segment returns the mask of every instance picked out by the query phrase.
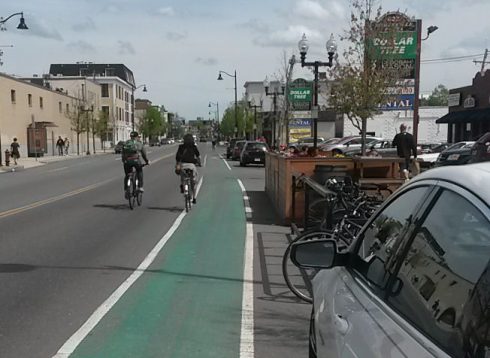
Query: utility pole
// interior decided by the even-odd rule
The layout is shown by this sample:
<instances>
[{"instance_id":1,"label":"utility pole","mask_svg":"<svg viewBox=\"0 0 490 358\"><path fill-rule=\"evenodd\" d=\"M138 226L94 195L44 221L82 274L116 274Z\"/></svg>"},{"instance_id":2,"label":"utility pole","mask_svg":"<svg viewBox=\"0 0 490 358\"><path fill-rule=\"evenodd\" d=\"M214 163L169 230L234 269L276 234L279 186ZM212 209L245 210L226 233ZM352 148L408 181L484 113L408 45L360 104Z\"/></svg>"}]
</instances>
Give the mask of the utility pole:
<instances>
[{"instance_id":1,"label":"utility pole","mask_svg":"<svg viewBox=\"0 0 490 358\"><path fill-rule=\"evenodd\" d=\"M481 76L484 76L485 74L485 64L490 64L490 62L488 62L486 61L488 56L488 49L485 49L485 51L484 56L482 61L477 61L475 60L472 62L477 63L481 63L481 68L480 72Z\"/></svg>"}]
</instances>

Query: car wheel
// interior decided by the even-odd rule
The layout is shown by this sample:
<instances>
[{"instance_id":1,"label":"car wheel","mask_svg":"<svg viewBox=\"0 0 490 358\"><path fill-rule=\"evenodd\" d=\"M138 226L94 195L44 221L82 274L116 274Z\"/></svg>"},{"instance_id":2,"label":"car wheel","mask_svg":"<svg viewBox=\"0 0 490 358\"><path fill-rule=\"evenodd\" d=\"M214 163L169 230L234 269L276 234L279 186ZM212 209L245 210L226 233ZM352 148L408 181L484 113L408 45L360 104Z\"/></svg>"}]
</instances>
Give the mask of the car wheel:
<instances>
[{"instance_id":1,"label":"car wheel","mask_svg":"<svg viewBox=\"0 0 490 358\"><path fill-rule=\"evenodd\" d=\"M309 340L309 358L317 358L317 350L316 339L314 321L314 312L312 308L312 311L310 319Z\"/></svg>"},{"instance_id":2,"label":"car wheel","mask_svg":"<svg viewBox=\"0 0 490 358\"><path fill-rule=\"evenodd\" d=\"M342 151L338 149L333 149L335 150L332 150L333 155L341 155L342 153Z\"/></svg>"}]
</instances>

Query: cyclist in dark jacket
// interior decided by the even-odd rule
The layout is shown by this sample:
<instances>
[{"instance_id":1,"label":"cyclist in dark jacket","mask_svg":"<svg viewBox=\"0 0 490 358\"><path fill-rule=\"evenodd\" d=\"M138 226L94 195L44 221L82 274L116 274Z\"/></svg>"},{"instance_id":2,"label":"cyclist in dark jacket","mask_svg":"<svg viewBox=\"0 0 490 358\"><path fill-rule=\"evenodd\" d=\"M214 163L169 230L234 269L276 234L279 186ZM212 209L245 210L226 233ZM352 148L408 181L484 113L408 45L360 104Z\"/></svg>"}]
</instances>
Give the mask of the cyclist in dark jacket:
<instances>
[{"instance_id":1,"label":"cyclist in dark jacket","mask_svg":"<svg viewBox=\"0 0 490 358\"><path fill-rule=\"evenodd\" d=\"M185 177L184 169L191 169L193 172L192 188L193 196L193 203L196 204L196 194L194 189L197 177L197 170L196 165L200 165L200 154L198 149L194 142L194 137L189 133L183 136L183 140L184 140L183 144L179 145L176 155L176 165L180 170L181 182L180 189L182 194L184 191L184 175Z\"/></svg>"},{"instance_id":2,"label":"cyclist in dark jacket","mask_svg":"<svg viewBox=\"0 0 490 358\"><path fill-rule=\"evenodd\" d=\"M142 192L144 191L143 186L143 167L141 159L142 158L147 166L149 163L143 143L139 140L139 136L138 132L133 131L130 135L131 139L125 142L122 149L122 160L124 168L125 175L124 182L124 188L126 200L128 195L127 188L127 178L129 173L131 173L133 166L136 170L139 190Z\"/></svg>"}]
</instances>

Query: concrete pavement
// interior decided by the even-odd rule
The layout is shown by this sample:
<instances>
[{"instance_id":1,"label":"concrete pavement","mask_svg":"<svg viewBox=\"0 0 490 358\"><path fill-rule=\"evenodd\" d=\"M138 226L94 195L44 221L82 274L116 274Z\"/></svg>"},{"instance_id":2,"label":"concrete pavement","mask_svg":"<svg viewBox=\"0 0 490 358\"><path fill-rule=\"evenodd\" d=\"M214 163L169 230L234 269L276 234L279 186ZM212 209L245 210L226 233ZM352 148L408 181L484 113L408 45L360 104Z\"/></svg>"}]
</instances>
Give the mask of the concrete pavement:
<instances>
[{"instance_id":1,"label":"concrete pavement","mask_svg":"<svg viewBox=\"0 0 490 358\"><path fill-rule=\"evenodd\" d=\"M111 154L114 152L112 150L108 150L105 152L97 152L88 156L84 153L79 155L73 154L61 156L45 156L36 158L34 157L25 157L19 158L16 166L13 161L14 160L10 160L10 165L8 166L5 165L5 158L3 154L2 159L2 164L4 164L0 166L0 173L5 173L18 171L41 166L49 163L67 160L72 159L97 156L107 154Z\"/></svg>"}]
</instances>

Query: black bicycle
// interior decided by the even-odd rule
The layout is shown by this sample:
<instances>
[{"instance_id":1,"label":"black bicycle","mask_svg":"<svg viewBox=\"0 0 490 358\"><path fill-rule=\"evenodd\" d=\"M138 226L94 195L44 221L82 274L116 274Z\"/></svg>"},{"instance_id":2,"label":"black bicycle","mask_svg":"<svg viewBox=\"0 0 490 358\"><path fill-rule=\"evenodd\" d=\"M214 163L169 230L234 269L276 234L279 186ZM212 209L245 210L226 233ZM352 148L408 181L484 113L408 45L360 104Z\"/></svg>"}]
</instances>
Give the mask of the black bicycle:
<instances>
[{"instance_id":1,"label":"black bicycle","mask_svg":"<svg viewBox=\"0 0 490 358\"><path fill-rule=\"evenodd\" d=\"M282 270L285 281L290 290L299 298L307 302L312 303L311 279L318 273L318 269L301 269L295 266L290 257L292 245L297 242L304 241L327 239L333 239L337 241L339 251L346 250L365 224L381 204L383 200L377 195L369 195L361 191L357 186L346 185L342 182L335 181L326 181L326 187L337 194L333 198L323 199L313 202L311 206L315 206L316 213L318 216L316 221L317 225L311 229L301 233L292 240L290 242L284 253L282 261Z\"/></svg>"},{"instance_id":2,"label":"black bicycle","mask_svg":"<svg viewBox=\"0 0 490 358\"><path fill-rule=\"evenodd\" d=\"M186 212L189 212L191 208L195 188L194 187L194 173L192 169L183 169L183 178L184 176L183 182L184 194L183 192L185 203L185 208Z\"/></svg>"},{"instance_id":3,"label":"black bicycle","mask_svg":"<svg viewBox=\"0 0 490 358\"><path fill-rule=\"evenodd\" d=\"M136 205L141 206L143 196L143 192L139 190L139 185L136 168L132 165L131 172L127 174L126 179L126 191L125 196L128 200L130 209L133 210ZM146 166L146 164L143 164L142 167Z\"/></svg>"}]
</instances>

